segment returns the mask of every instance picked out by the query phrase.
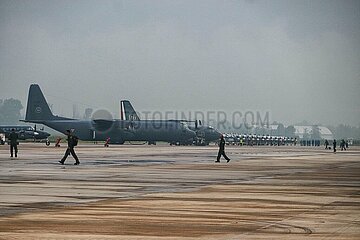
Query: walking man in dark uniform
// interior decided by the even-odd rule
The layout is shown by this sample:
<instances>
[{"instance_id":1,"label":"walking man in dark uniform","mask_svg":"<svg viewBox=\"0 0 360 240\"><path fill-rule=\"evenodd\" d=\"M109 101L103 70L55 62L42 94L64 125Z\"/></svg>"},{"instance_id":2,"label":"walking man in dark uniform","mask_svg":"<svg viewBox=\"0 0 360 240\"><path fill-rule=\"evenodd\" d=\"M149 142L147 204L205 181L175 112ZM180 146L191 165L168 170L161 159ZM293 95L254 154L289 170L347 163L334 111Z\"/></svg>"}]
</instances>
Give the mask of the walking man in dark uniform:
<instances>
[{"instance_id":1,"label":"walking man in dark uniform","mask_svg":"<svg viewBox=\"0 0 360 240\"><path fill-rule=\"evenodd\" d=\"M336 146L337 144L335 138L333 141L333 148L334 154L336 151Z\"/></svg>"},{"instance_id":2,"label":"walking man in dark uniform","mask_svg":"<svg viewBox=\"0 0 360 240\"><path fill-rule=\"evenodd\" d=\"M18 142L18 134L16 133L14 127L11 131L11 132L8 139L9 139L10 145L10 153L12 158L13 156L13 152L15 149L15 157L17 157L18 150L17 146Z\"/></svg>"},{"instance_id":3,"label":"walking man in dark uniform","mask_svg":"<svg viewBox=\"0 0 360 240\"><path fill-rule=\"evenodd\" d=\"M78 158L74 150L74 148L77 144L78 140L76 136L72 135L71 131L70 130L66 130L67 139L68 143L68 147L64 155L64 156L59 162L63 165L66 159L70 154L72 155L76 162L75 161L74 165L79 165L80 163Z\"/></svg>"},{"instance_id":4,"label":"walking man in dark uniform","mask_svg":"<svg viewBox=\"0 0 360 240\"><path fill-rule=\"evenodd\" d=\"M216 163L220 162L221 155L224 156L224 157L227 161L228 162L231 160L226 156L225 151L225 141L223 135L221 135L219 145L219 150L218 152L217 161L214 162L218 162Z\"/></svg>"}]
</instances>

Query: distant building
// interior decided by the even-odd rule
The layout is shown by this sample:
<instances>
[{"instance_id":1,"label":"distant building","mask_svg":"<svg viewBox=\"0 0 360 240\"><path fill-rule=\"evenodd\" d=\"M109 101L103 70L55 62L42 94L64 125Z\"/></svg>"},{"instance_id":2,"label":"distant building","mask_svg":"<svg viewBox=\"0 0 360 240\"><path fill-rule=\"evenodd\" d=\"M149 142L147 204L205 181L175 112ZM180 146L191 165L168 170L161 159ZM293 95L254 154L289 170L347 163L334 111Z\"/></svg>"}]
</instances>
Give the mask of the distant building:
<instances>
[{"instance_id":1,"label":"distant building","mask_svg":"<svg viewBox=\"0 0 360 240\"><path fill-rule=\"evenodd\" d=\"M317 140L322 139L326 139L330 140L334 139L334 134L327 127L316 125L290 125L295 128L295 132L293 135L301 139L309 139L313 138ZM250 132L248 133L254 134L258 134L254 131L258 128L260 129L264 129L266 133L260 133L264 135L277 136L282 136L285 134L278 130L285 127L285 130L288 126L287 125L277 124L271 124L267 126L261 126L253 125ZM313 132L313 129L316 129L315 132Z\"/></svg>"},{"instance_id":2,"label":"distant building","mask_svg":"<svg viewBox=\"0 0 360 240\"><path fill-rule=\"evenodd\" d=\"M295 131L294 135L299 138L301 139L305 138L306 139L311 139L314 135L318 136L320 136L315 138L326 139L330 140L334 139L334 135L328 128L323 126L305 125L291 125L295 127ZM267 127L263 128L266 129L268 135L274 136L278 136L283 135L279 133L279 124L272 124ZM314 134L313 130L314 128L315 127L317 132ZM289 126L283 126L286 128Z\"/></svg>"},{"instance_id":3,"label":"distant building","mask_svg":"<svg viewBox=\"0 0 360 240\"><path fill-rule=\"evenodd\" d=\"M313 133L313 126L304 126L294 125L295 131L295 135L299 137L300 139L305 138L310 138ZM321 139L327 139L329 140L334 139L334 135L333 134L327 127L321 126L317 126L320 136Z\"/></svg>"}]
</instances>

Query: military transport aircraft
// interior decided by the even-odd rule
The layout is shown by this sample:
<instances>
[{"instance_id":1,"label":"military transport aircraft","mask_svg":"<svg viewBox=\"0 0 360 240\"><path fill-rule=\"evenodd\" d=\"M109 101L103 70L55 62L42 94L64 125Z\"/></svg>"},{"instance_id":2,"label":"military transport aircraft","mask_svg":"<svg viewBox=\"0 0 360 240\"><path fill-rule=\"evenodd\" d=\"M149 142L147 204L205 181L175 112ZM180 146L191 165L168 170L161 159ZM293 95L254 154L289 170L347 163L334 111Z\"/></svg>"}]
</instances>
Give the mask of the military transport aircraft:
<instances>
[{"instance_id":1,"label":"military transport aircraft","mask_svg":"<svg viewBox=\"0 0 360 240\"><path fill-rule=\"evenodd\" d=\"M193 139L181 142L170 142L170 144L182 144L186 145L190 144L201 145L207 145L211 142L219 140L221 133L217 130L214 128L210 126L202 125L200 120L190 121L192 120L168 120L171 121L177 121L183 123L194 122L196 126L189 126L190 129L194 131L196 135ZM121 120L125 120L134 121L132 122L140 121L140 119L137 113L130 102L131 101L125 100L121 100L120 103L120 114Z\"/></svg>"},{"instance_id":2,"label":"military transport aircraft","mask_svg":"<svg viewBox=\"0 0 360 240\"><path fill-rule=\"evenodd\" d=\"M43 140L47 139L50 135L50 134L44 131L37 130L35 124L35 127L30 126L18 125L0 125L0 133L4 134L6 139L7 138L8 138L13 128L18 135L20 141L21 140L25 140L30 139L35 141L36 140Z\"/></svg>"},{"instance_id":3,"label":"military transport aircraft","mask_svg":"<svg viewBox=\"0 0 360 240\"><path fill-rule=\"evenodd\" d=\"M168 142L179 141L186 141L193 138L196 134L184 123L176 121L148 120L134 121L114 119L97 119L83 120L67 118L53 115L38 84L32 84L29 89L29 90L25 122L40 123L63 133L68 129L74 129L74 134L82 140L93 141L104 141L110 138L110 143L115 143L122 144L126 141L164 141Z\"/></svg>"}]
</instances>

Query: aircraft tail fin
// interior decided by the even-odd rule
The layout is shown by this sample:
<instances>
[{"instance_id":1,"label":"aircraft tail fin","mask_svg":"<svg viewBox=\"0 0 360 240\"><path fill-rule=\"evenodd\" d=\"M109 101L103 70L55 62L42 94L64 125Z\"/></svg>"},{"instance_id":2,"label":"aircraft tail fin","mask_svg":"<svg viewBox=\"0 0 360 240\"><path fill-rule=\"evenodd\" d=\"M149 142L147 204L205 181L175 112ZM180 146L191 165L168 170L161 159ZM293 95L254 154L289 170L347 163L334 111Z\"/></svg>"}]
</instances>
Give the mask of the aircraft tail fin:
<instances>
[{"instance_id":1,"label":"aircraft tail fin","mask_svg":"<svg viewBox=\"0 0 360 240\"><path fill-rule=\"evenodd\" d=\"M120 100L120 105L121 109L120 110L120 114L121 120L132 120L139 121L140 119L138 115L131 104L130 101L126 100L122 100L121 102Z\"/></svg>"},{"instance_id":2,"label":"aircraft tail fin","mask_svg":"<svg viewBox=\"0 0 360 240\"><path fill-rule=\"evenodd\" d=\"M51 111L45 98L38 84L31 84L29 90L28 97L26 114L25 121L39 121L54 120L59 118L55 116L54 116Z\"/></svg>"}]
</instances>

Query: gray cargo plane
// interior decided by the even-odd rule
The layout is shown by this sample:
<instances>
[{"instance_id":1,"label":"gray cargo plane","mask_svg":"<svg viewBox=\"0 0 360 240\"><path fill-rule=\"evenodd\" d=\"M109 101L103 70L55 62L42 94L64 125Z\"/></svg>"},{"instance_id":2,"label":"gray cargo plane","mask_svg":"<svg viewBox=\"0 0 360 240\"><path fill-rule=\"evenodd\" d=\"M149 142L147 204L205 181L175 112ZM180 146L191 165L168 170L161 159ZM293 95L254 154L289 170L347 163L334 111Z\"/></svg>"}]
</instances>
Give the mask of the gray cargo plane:
<instances>
[{"instance_id":1,"label":"gray cargo plane","mask_svg":"<svg viewBox=\"0 0 360 240\"><path fill-rule=\"evenodd\" d=\"M72 119L53 115L38 84L32 84L29 89L26 115L25 122L40 123L63 133L68 129L74 129L74 134L79 137L79 139L87 141L104 141L110 138L110 143L115 143L122 144L126 141L164 141L168 142L181 141L187 141L196 135L194 131L190 130L187 124L181 122L168 120L169 121L157 120L144 120L136 121L112 119L113 120L101 119L94 119L86 120Z\"/></svg>"},{"instance_id":2,"label":"gray cargo plane","mask_svg":"<svg viewBox=\"0 0 360 240\"><path fill-rule=\"evenodd\" d=\"M210 126L203 125L202 126L201 121L194 120L196 121L182 120L168 120L171 121L175 121L183 123L191 122L195 122L195 126L189 127L192 130L196 133L196 135L193 139L185 140L187 141L170 142L170 144L184 144L207 145L211 142L219 140L220 136L222 135L219 131L214 128ZM120 100L120 114L121 120L137 121L141 121L137 113L130 102L130 101L126 100L122 100L121 102Z\"/></svg>"}]
</instances>

